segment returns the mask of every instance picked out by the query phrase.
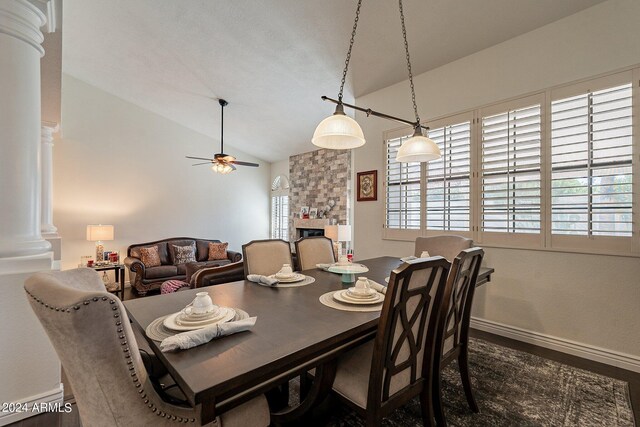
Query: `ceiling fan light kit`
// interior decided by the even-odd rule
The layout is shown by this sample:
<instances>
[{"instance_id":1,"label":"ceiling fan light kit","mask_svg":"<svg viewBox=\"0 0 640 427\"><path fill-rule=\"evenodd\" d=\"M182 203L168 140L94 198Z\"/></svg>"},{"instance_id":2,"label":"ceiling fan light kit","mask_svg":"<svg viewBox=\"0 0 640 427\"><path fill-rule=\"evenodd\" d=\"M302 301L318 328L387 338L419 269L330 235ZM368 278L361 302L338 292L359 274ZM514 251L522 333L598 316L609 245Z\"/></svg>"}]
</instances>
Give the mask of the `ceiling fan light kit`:
<instances>
[{"instance_id":1,"label":"ceiling fan light kit","mask_svg":"<svg viewBox=\"0 0 640 427\"><path fill-rule=\"evenodd\" d=\"M218 102L221 107L221 132L220 145L221 143L220 153L216 153L213 159L200 157L186 156L187 159L206 160L204 162L193 164L192 166L211 164L211 170L216 173L227 174L237 169L235 165L254 167L259 167L259 164L255 163L239 161L234 157L226 154L224 154L224 107L228 105L227 101L223 99L219 99Z\"/></svg>"},{"instance_id":2,"label":"ceiling fan light kit","mask_svg":"<svg viewBox=\"0 0 640 427\"><path fill-rule=\"evenodd\" d=\"M406 120L369 109L347 104L342 101L345 82L359 19L362 0L358 0L352 33L343 71L339 94L337 100L323 96L322 99L337 104L334 114L320 122L315 131L311 142L318 147L332 149L351 149L359 147L365 144L363 131L357 122L344 114L344 106L367 113L367 117L371 115L412 125L415 130L413 136L402 144L395 160L402 163L411 162L426 162L441 158L440 149L434 141L423 135L422 129L429 129L421 125L417 107L406 32L402 0L398 0L401 23L413 106L415 115L415 121Z\"/></svg>"}]
</instances>

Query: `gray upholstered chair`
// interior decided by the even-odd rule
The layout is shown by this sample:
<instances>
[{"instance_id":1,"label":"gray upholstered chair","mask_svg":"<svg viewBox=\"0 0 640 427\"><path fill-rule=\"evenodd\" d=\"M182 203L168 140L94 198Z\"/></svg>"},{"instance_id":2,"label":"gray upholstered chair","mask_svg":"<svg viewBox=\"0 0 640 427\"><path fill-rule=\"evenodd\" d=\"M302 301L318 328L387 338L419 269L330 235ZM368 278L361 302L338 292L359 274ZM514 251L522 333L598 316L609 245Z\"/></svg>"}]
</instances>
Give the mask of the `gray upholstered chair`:
<instances>
[{"instance_id":1,"label":"gray upholstered chair","mask_svg":"<svg viewBox=\"0 0 640 427\"><path fill-rule=\"evenodd\" d=\"M447 279L450 263L440 256L426 260L405 263L391 273L390 279L375 339L352 350L339 359L333 389L336 394L366 420L367 426L378 426L383 418L415 396L420 396L424 426L433 425L434 418L432 392L432 383L434 360L441 346L437 341L443 337L436 329L443 324L443 311L438 307L444 307L450 299L447 290Z\"/></svg>"},{"instance_id":2,"label":"gray upholstered chair","mask_svg":"<svg viewBox=\"0 0 640 427\"><path fill-rule=\"evenodd\" d=\"M295 242L296 252L299 270L304 270L316 268L316 264L324 263L326 264L335 262L332 239L322 236L315 236L300 239Z\"/></svg>"},{"instance_id":3,"label":"gray upholstered chair","mask_svg":"<svg viewBox=\"0 0 640 427\"><path fill-rule=\"evenodd\" d=\"M437 426L445 426L446 424L442 403L440 383L440 372L453 361L457 359L462 382L466 397L469 405L474 412L480 412L475 400L469 375L468 362L468 351L469 329L473 299L478 273L484 254L481 248L476 247L461 251L453 261L448 280L451 287L450 299L447 312L444 318L446 327L438 331L444 335L438 342L442 344L441 357L435 361L435 369L436 375L433 382L434 409Z\"/></svg>"},{"instance_id":4,"label":"gray upholstered chair","mask_svg":"<svg viewBox=\"0 0 640 427\"><path fill-rule=\"evenodd\" d=\"M119 299L106 291L100 278L94 270L84 268L59 272L48 272L33 274L25 283L25 289L31 306L50 339L61 361L74 393L81 420L84 426L131 426L135 425L174 426L179 422L200 425L199 410L171 405L163 401L156 392L143 365L127 314ZM267 426L270 420L268 407L264 396L260 396L224 413L217 421L217 425L232 426Z\"/></svg>"},{"instance_id":5,"label":"gray upholstered chair","mask_svg":"<svg viewBox=\"0 0 640 427\"><path fill-rule=\"evenodd\" d=\"M472 240L461 236L453 235L438 235L440 236L424 237L418 237L415 242L415 256L420 257L423 251L428 251L430 256L442 256L450 262L463 250L471 247L473 242Z\"/></svg>"},{"instance_id":6,"label":"gray upholstered chair","mask_svg":"<svg viewBox=\"0 0 640 427\"><path fill-rule=\"evenodd\" d=\"M242 246L245 277L250 274L266 275L267 276L277 273L282 268L283 264L289 264L293 267L293 260L291 254L291 248L289 243L283 240L277 239L271 239L267 240L254 240Z\"/></svg>"}]
</instances>

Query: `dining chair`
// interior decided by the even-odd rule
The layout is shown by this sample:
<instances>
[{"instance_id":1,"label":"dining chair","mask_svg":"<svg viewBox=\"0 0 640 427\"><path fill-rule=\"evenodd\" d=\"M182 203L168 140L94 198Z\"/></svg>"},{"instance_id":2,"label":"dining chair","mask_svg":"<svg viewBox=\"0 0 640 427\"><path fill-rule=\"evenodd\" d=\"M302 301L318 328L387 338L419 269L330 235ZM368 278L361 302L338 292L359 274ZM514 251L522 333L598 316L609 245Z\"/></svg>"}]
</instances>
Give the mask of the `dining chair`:
<instances>
[{"instance_id":1,"label":"dining chair","mask_svg":"<svg viewBox=\"0 0 640 427\"><path fill-rule=\"evenodd\" d=\"M172 405L162 400L154 388L144 367L126 310L119 299L105 290L101 278L94 270L81 268L67 271L36 273L27 279L24 286L31 306L47 334L61 361L73 391L82 424L89 426L127 426L136 425L173 426L180 422L192 425L201 425L199 407L194 408ZM221 415L216 421L226 426L268 426L270 421L269 411L265 397L261 395L237 406Z\"/></svg>"},{"instance_id":2,"label":"dining chair","mask_svg":"<svg viewBox=\"0 0 640 427\"><path fill-rule=\"evenodd\" d=\"M414 256L419 257L426 250L430 256L442 256L450 262L463 250L471 247L473 242L471 239L455 235L437 235L439 236L421 237L416 238Z\"/></svg>"},{"instance_id":3,"label":"dining chair","mask_svg":"<svg viewBox=\"0 0 640 427\"><path fill-rule=\"evenodd\" d=\"M304 270L316 268L316 264L330 264L336 262L333 247L333 242L331 239L324 236L315 236L302 238L296 241L295 244L299 270Z\"/></svg>"},{"instance_id":4,"label":"dining chair","mask_svg":"<svg viewBox=\"0 0 640 427\"><path fill-rule=\"evenodd\" d=\"M484 254L483 249L475 247L461 251L453 261L448 280L451 291L446 313L444 317L445 327L439 329L439 333L443 334L442 338L438 340L442 347L438 353L442 356L435 360L435 375L433 385L434 408L436 421L438 426L446 426L446 421L443 409L440 383L442 370L457 358L462 382L467 401L472 410L477 413L479 409L475 400L469 375L468 360L468 351L469 329L473 299L478 273Z\"/></svg>"},{"instance_id":5,"label":"dining chair","mask_svg":"<svg viewBox=\"0 0 640 427\"><path fill-rule=\"evenodd\" d=\"M379 426L383 418L415 396L420 396L423 422L426 426L434 425L434 417L432 393L432 372L437 349L442 348L437 342L443 335L436 332L437 326L443 324L441 317L450 298L447 292L447 276L451 265L442 257L434 257L420 261L410 261L392 271L382 309L376 335L374 339L352 350L338 359L333 389L336 395L355 410L361 417L365 418L367 426Z\"/></svg>"},{"instance_id":6,"label":"dining chair","mask_svg":"<svg viewBox=\"0 0 640 427\"><path fill-rule=\"evenodd\" d=\"M245 277L251 274L266 275L266 276L274 274L280 270L284 264L289 264L293 267L290 243L279 239L269 239L267 240L254 240L242 246Z\"/></svg>"}]
</instances>

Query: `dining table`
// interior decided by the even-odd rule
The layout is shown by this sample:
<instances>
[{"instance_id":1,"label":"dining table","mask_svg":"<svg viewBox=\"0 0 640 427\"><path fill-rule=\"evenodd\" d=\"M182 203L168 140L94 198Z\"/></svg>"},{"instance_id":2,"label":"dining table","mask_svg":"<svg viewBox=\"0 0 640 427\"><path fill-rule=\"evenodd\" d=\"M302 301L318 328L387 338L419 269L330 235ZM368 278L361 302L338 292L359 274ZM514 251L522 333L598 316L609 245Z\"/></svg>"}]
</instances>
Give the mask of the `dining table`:
<instances>
[{"instance_id":1,"label":"dining table","mask_svg":"<svg viewBox=\"0 0 640 427\"><path fill-rule=\"evenodd\" d=\"M336 361L339 355L373 338L377 329L380 311L358 312L337 310L319 303L320 296L330 291L345 289L348 285L341 283L341 275L318 269L312 269L301 272L314 278L315 282L306 286L282 288L264 286L245 280L167 294L129 300L123 303L134 327L141 329L151 348L176 382L193 408L200 407L202 424L211 422L220 414L272 388L315 368L315 380L297 407L272 414L272 422L285 423L296 419L318 403L330 390L335 374ZM195 298L195 293L207 290L215 305L243 309L251 316L257 316L257 322L249 331L233 334L187 350L162 353L159 342L148 338L144 331L156 318L180 311ZM370 270L363 276L384 285L392 270L404 263L398 258L387 256L358 261ZM482 267L478 276L477 287L490 280L493 269Z\"/></svg>"}]
</instances>

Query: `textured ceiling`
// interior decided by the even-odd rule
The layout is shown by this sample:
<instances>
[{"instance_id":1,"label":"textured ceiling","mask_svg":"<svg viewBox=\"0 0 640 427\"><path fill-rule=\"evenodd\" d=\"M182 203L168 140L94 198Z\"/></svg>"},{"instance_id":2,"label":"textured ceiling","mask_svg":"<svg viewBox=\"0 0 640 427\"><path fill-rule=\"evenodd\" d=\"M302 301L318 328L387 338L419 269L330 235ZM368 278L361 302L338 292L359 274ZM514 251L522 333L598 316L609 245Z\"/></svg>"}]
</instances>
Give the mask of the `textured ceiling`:
<instances>
[{"instance_id":1,"label":"textured ceiling","mask_svg":"<svg viewBox=\"0 0 640 427\"><path fill-rule=\"evenodd\" d=\"M225 116L225 142L265 160L272 161L313 149L310 140L317 123L333 110L332 105L321 101L321 94L336 98L356 4L356 0L272 0L266 1L244 0L65 0L63 43L63 71L97 87L195 130L219 139L219 107L214 98L221 97L229 101ZM421 73L481 50L602 2L597 0L405 0L404 5L414 75ZM374 91L406 79L406 73L397 2L388 0L364 0L344 100ZM201 152L184 154L205 155L217 152L217 147L202 147Z\"/></svg>"}]
</instances>

